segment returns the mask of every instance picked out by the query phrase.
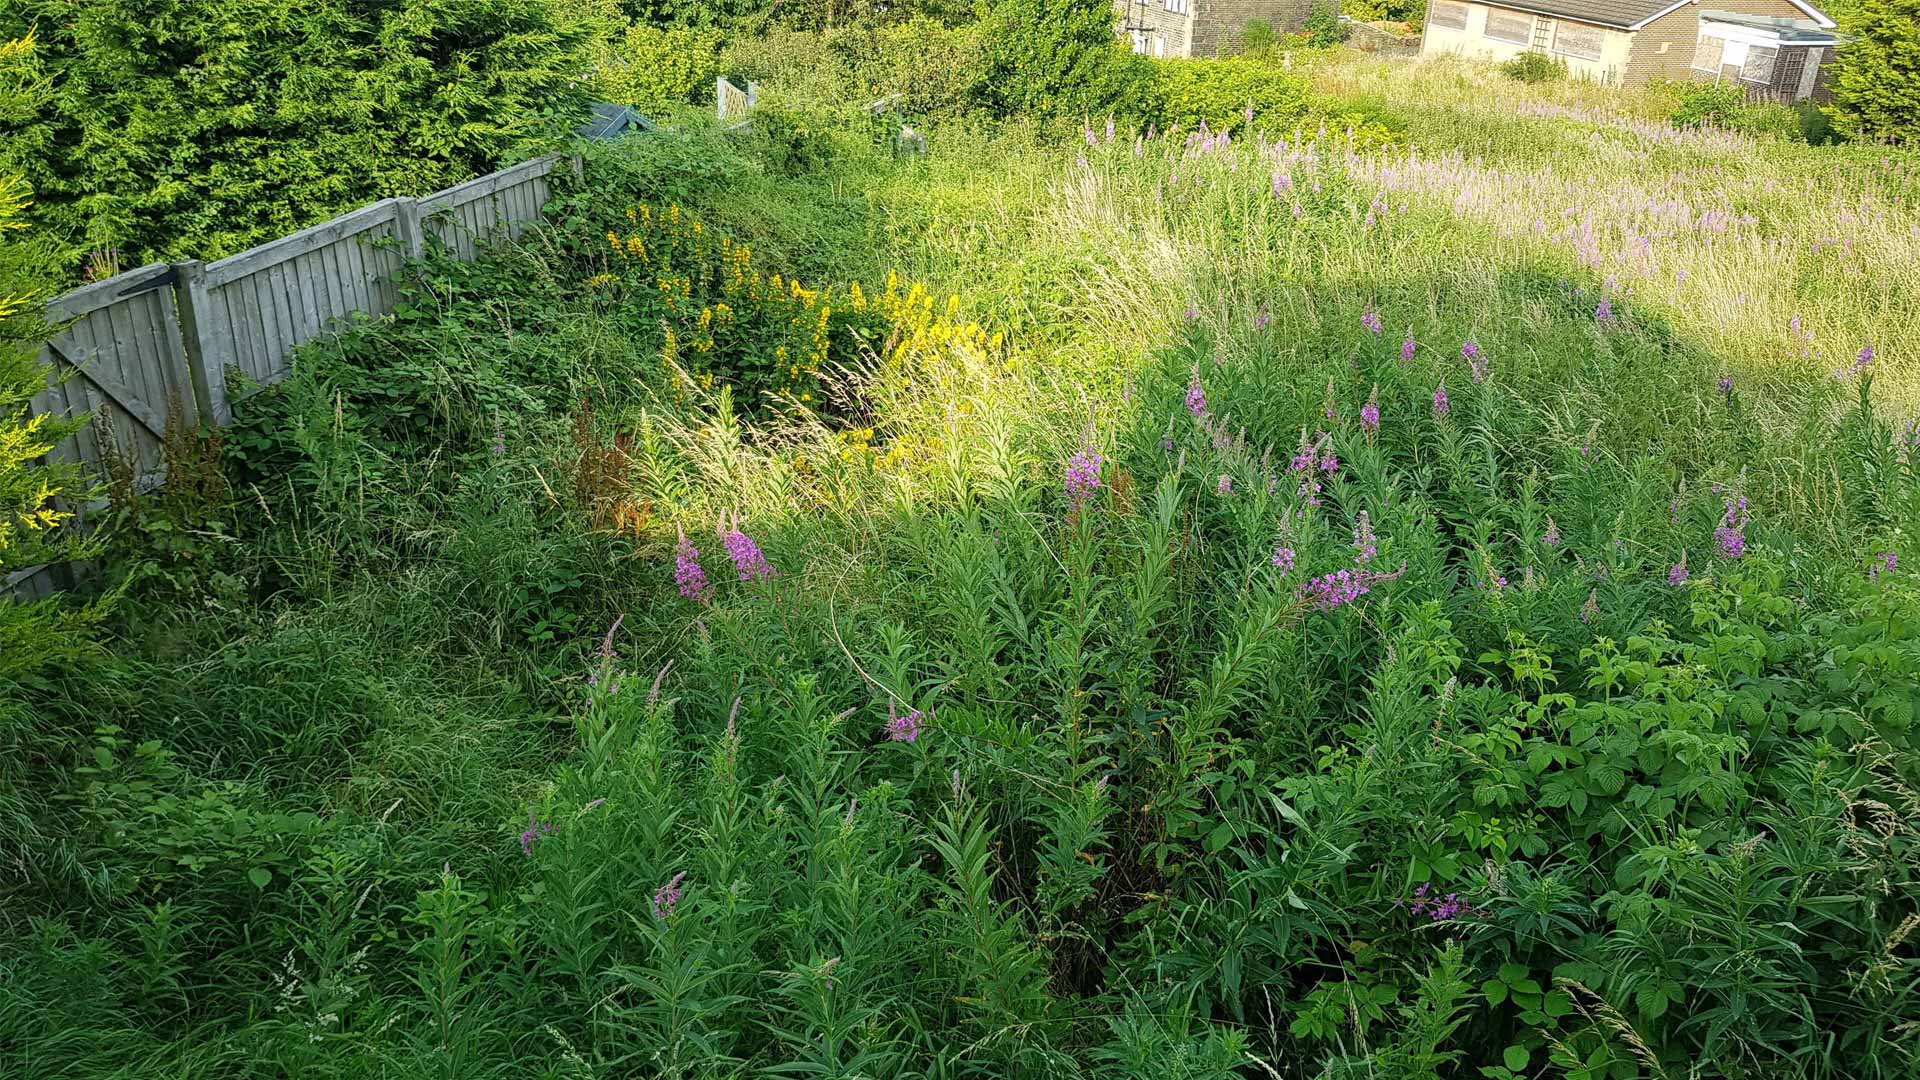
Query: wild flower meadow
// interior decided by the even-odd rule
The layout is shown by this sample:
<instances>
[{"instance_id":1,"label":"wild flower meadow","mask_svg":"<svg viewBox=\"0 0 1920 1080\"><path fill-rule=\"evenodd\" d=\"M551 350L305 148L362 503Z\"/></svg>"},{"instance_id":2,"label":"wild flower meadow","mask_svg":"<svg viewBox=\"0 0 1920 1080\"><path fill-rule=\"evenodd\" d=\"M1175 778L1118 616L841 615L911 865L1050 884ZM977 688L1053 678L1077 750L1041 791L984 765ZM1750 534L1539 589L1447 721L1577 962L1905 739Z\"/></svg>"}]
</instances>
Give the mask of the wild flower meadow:
<instances>
[{"instance_id":1,"label":"wild flower meadow","mask_svg":"<svg viewBox=\"0 0 1920 1080\"><path fill-rule=\"evenodd\" d=\"M1329 129L1233 134L932 126L925 156L899 157L851 122L803 169L769 133L669 131L597 151L553 227L476 263L416 266L403 315L309 347L293 380L250 397L217 452L228 486L128 499L108 563L125 598L99 654L22 686L12 724L0 1054L7 1075L1122 1077L1912 1077L1920 1067L1920 633L1915 174L1910 159L1673 128L1589 87L1512 84L1455 64L1353 58L1309 67L1320 94L1370 110L1385 140Z\"/></svg>"}]
</instances>

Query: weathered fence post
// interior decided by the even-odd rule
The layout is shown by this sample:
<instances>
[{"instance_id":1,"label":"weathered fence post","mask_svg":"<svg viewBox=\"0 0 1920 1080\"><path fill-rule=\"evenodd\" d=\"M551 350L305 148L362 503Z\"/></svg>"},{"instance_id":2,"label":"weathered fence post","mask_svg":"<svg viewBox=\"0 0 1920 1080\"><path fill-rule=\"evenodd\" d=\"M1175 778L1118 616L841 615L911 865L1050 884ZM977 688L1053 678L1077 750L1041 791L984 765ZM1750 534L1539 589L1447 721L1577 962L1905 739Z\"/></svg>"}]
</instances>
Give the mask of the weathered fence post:
<instances>
[{"instance_id":1,"label":"weathered fence post","mask_svg":"<svg viewBox=\"0 0 1920 1080\"><path fill-rule=\"evenodd\" d=\"M199 259L176 263L175 297L188 371L198 415L202 423L223 426L230 422L231 410L226 391L226 369L235 362L231 335L215 333L211 324L212 308L203 264Z\"/></svg>"},{"instance_id":2,"label":"weathered fence post","mask_svg":"<svg viewBox=\"0 0 1920 1080\"><path fill-rule=\"evenodd\" d=\"M407 258L419 258L423 253L423 238L421 225L422 215L420 203L418 199L401 199L397 206L395 230Z\"/></svg>"}]
</instances>

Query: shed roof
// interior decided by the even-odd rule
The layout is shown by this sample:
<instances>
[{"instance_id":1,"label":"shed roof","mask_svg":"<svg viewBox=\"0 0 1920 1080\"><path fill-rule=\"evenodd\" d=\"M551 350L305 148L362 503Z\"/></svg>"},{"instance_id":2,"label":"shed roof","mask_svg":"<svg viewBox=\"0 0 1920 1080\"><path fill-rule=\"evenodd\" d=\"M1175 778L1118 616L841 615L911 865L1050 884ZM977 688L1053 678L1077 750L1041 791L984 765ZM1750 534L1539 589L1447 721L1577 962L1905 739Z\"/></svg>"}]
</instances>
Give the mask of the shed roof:
<instances>
[{"instance_id":1,"label":"shed roof","mask_svg":"<svg viewBox=\"0 0 1920 1080\"><path fill-rule=\"evenodd\" d=\"M1636 30L1658 18L1696 1L1692 0L1485 0L1489 5L1540 14L1624 30ZM1824 13L1805 0L1788 0L1820 28L1832 28L1836 23Z\"/></svg>"},{"instance_id":2,"label":"shed roof","mask_svg":"<svg viewBox=\"0 0 1920 1080\"><path fill-rule=\"evenodd\" d=\"M1816 46L1836 44L1839 38L1833 31L1821 28L1810 20L1758 15L1717 10L1707 10L1700 13L1700 21L1741 27L1771 33L1783 44Z\"/></svg>"}]
</instances>

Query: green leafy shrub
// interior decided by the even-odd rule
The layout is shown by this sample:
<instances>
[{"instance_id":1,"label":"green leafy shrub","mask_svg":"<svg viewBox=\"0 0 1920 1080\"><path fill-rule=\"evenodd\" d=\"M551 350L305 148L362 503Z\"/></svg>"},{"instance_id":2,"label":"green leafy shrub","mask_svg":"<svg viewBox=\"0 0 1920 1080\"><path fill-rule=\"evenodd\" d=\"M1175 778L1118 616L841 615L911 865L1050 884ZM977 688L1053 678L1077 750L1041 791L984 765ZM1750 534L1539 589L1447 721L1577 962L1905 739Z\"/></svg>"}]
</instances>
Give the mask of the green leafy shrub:
<instances>
[{"instance_id":1,"label":"green leafy shrub","mask_svg":"<svg viewBox=\"0 0 1920 1080\"><path fill-rule=\"evenodd\" d=\"M598 10L552 0L483 0L454 4L430 0L315 5L295 0L32 0L0 8L0 35L37 28L53 97L40 118L0 118L0 142L37 192L36 221L63 243L62 268L72 277L89 250L127 267L157 259L215 259L296 230L380 197L424 194L496 168L564 137L584 116L590 37L601 24Z\"/></svg>"},{"instance_id":2,"label":"green leafy shrub","mask_svg":"<svg viewBox=\"0 0 1920 1080\"><path fill-rule=\"evenodd\" d=\"M1342 20L1339 0L1314 0L1302 30L1306 43L1313 48L1332 48L1347 41L1350 31L1348 24Z\"/></svg>"},{"instance_id":3,"label":"green leafy shrub","mask_svg":"<svg viewBox=\"0 0 1920 1080\"><path fill-rule=\"evenodd\" d=\"M1567 77L1567 67L1564 60L1554 58L1543 52L1528 50L1499 65L1501 72L1507 77L1523 83L1536 83L1561 80Z\"/></svg>"},{"instance_id":4,"label":"green leafy shrub","mask_svg":"<svg viewBox=\"0 0 1920 1080\"><path fill-rule=\"evenodd\" d=\"M632 106L644 113L661 113L693 103L712 104L716 78L722 73L719 52L723 38L719 31L682 26L659 27L637 22L628 26L619 41L602 44L595 72L595 91L607 100Z\"/></svg>"},{"instance_id":5,"label":"green leafy shrub","mask_svg":"<svg viewBox=\"0 0 1920 1080\"><path fill-rule=\"evenodd\" d=\"M45 388L48 375L39 362L40 345L51 333L44 316L50 246L26 232L30 193L21 177L0 171L0 580L12 572L78 554L60 527L70 519L70 502L56 501L80 479L72 468L49 463L44 455L85 421L29 414L30 401ZM49 603L16 603L0 586L0 688L56 658L73 654L80 644L74 619ZM46 87L37 66L33 38L0 41L0 117L17 123L44 105ZM0 726L9 720L0 706Z\"/></svg>"},{"instance_id":6,"label":"green leafy shrub","mask_svg":"<svg viewBox=\"0 0 1920 1080\"><path fill-rule=\"evenodd\" d=\"M985 51L972 96L981 106L998 115L1020 114L1075 120L1112 113L1138 115L1136 100L1147 72L1143 59L1130 54L1116 38L1114 8L1103 0L996 0L979 28Z\"/></svg>"},{"instance_id":7,"label":"green leafy shrub","mask_svg":"<svg viewBox=\"0 0 1920 1080\"><path fill-rule=\"evenodd\" d=\"M1665 88L1676 103L1670 119L1677 127L1710 126L1762 137L1810 141L1809 129L1801 111L1787 105L1771 102L1749 101L1740 86L1695 82L1673 82Z\"/></svg>"},{"instance_id":8,"label":"green leafy shrub","mask_svg":"<svg viewBox=\"0 0 1920 1080\"><path fill-rule=\"evenodd\" d=\"M1828 109L1837 130L1849 137L1873 141L1910 142L1920 130L1920 20L1904 0L1859 0L1841 15L1841 30L1852 38L1834 54L1831 80L1832 102Z\"/></svg>"},{"instance_id":9,"label":"green leafy shrub","mask_svg":"<svg viewBox=\"0 0 1920 1080\"><path fill-rule=\"evenodd\" d=\"M1669 119L1677 126L1709 126L1728 127L1745 106L1745 95L1739 86L1713 83L1684 81L1669 83L1667 90L1676 102Z\"/></svg>"},{"instance_id":10,"label":"green leafy shrub","mask_svg":"<svg viewBox=\"0 0 1920 1080\"><path fill-rule=\"evenodd\" d=\"M1253 130L1269 132L1290 131L1304 120L1310 107L1306 80L1250 58L1153 60L1156 108L1150 119L1164 129L1177 125L1191 131L1204 122L1214 132Z\"/></svg>"}]
</instances>

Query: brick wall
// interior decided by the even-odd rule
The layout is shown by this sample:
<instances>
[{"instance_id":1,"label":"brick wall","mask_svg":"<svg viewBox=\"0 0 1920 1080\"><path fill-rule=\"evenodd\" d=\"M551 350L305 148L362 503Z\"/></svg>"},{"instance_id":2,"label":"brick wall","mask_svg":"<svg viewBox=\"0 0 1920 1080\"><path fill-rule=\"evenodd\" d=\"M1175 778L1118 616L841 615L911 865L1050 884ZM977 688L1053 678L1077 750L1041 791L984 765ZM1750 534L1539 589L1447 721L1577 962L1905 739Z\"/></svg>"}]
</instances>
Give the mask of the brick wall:
<instances>
[{"instance_id":1,"label":"brick wall","mask_svg":"<svg viewBox=\"0 0 1920 1080\"><path fill-rule=\"evenodd\" d=\"M1719 10L1758 15L1806 18L1805 13L1786 0L1710 0L1705 4L1695 1L1668 13L1634 33L1631 50L1623 79L1625 85L1642 85L1659 80L1711 79L1710 75L1689 72L1695 52L1701 10Z\"/></svg>"},{"instance_id":2,"label":"brick wall","mask_svg":"<svg viewBox=\"0 0 1920 1080\"><path fill-rule=\"evenodd\" d=\"M1238 31L1250 20L1266 20L1278 34L1303 28L1311 7L1310 0L1193 0L1195 11L1191 56L1215 56L1232 51Z\"/></svg>"}]
</instances>

